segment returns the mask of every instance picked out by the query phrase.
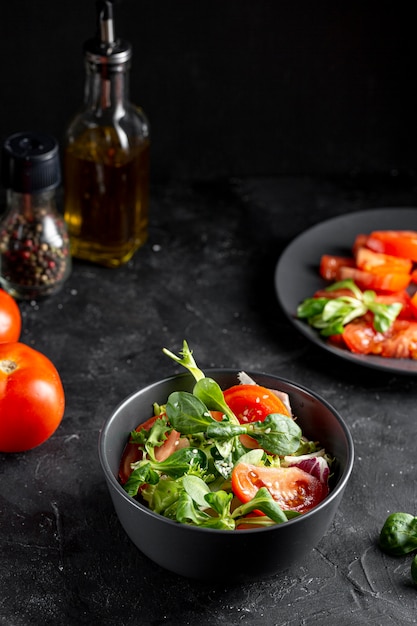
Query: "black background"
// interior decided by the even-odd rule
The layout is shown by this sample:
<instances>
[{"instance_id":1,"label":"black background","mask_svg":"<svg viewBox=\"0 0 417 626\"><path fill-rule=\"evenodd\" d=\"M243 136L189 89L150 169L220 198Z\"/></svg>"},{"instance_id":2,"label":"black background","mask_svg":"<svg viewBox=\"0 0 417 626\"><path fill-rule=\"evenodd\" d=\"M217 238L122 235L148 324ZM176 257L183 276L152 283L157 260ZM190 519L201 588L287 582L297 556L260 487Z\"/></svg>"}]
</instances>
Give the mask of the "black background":
<instances>
[{"instance_id":1,"label":"black background","mask_svg":"<svg viewBox=\"0 0 417 626\"><path fill-rule=\"evenodd\" d=\"M158 0L120 0L115 3L115 34L132 42L134 54L131 75L131 100L143 107L150 121L152 134L152 179L202 179L235 176L351 174L362 173L415 173L416 163L416 113L417 109L415 31L412 2L328 2L256 0L188 0L177 2ZM95 33L95 0L17 0L2 4L0 19L0 139L19 130L38 129L53 133L61 142L67 122L82 103L84 74L82 43Z\"/></svg>"}]
</instances>

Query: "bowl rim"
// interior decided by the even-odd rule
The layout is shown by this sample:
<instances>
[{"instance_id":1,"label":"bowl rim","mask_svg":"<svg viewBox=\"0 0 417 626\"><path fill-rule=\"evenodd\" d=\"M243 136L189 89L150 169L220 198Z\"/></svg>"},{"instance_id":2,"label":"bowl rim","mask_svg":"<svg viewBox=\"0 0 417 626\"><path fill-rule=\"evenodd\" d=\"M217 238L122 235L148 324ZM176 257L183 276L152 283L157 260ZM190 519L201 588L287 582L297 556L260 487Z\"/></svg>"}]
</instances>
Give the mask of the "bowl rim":
<instances>
[{"instance_id":1,"label":"bowl rim","mask_svg":"<svg viewBox=\"0 0 417 626\"><path fill-rule=\"evenodd\" d=\"M121 400L104 422L99 432L98 445L98 454L103 473L107 481L124 500L131 506L161 523L165 523L190 532L224 534L228 536L240 536L244 534L262 533L276 531L283 527L303 522L329 506L345 489L353 469L355 457L355 448L353 438L346 423L337 410L319 394L303 385L281 376L257 370L244 370L246 374L256 379L257 376L268 377L298 389L322 403L335 417L341 428L346 439L347 449L346 465L335 486L325 499L311 510L282 524L276 524L264 528L242 529L237 532L223 529L213 529L178 523L155 512L128 495L112 472L106 453L106 446L107 432L122 409L126 405L135 397L152 389L179 379L193 379L192 375L186 372L177 373L150 383L134 391ZM204 368L205 375L215 378L216 374L234 375L243 370L236 368Z\"/></svg>"}]
</instances>

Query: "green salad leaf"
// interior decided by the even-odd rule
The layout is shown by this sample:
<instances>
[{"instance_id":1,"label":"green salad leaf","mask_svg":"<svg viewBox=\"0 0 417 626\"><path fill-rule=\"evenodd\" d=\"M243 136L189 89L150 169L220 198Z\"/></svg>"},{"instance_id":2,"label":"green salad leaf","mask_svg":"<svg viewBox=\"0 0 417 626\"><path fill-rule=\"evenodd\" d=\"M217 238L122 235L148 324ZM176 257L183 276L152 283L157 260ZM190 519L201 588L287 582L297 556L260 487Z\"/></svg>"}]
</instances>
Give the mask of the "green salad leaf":
<instances>
[{"instance_id":1,"label":"green salad leaf","mask_svg":"<svg viewBox=\"0 0 417 626\"><path fill-rule=\"evenodd\" d=\"M171 392L166 405L166 413L169 421L173 428L182 434L189 435L196 433L204 432L209 424L215 421L205 405L199 398L188 392Z\"/></svg>"},{"instance_id":2,"label":"green salad leaf","mask_svg":"<svg viewBox=\"0 0 417 626\"><path fill-rule=\"evenodd\" d=\"M402 303L385 304L376 301L376 293L371 290L361 291L351 278L333 284L325 289L330 292L341 289L352 291L352 296L348 295L339 296L335 298L329 297L306 298L297 308L297 318L306 320L310 326L320 331L321 335L325 337L342 334L345 326L355 319L364 316L369 310L373 315L373 326L377 332L386 332L395 320L402 309Z\"/></svg>"}]
</instances>

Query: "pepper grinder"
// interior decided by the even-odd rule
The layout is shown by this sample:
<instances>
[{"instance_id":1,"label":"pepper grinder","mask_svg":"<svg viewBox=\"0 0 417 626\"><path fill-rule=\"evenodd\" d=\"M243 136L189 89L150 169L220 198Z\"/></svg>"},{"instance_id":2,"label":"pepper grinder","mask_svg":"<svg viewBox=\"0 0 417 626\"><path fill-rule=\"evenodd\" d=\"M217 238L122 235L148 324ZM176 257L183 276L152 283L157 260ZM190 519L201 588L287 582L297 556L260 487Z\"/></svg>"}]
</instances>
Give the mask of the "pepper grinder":
<instances>
[{"instance_id":1,"label":"pepper grinder","mask_svg":"<svg viewBox=\"0 0 417 626\"><path fill-rule=\"evenodd\" d=\"M64 215L69 231L72 256L108 267L117 267L127 262L147 239L149 182L149 123L143 111L129 101L129 73L132 51L129 42L116 38L112 3L108 0L101 0L97 3L97 35L84 44L85 77L84 103L67 128L64 147Z\"/></svg>"},{"instance_id":2,"label":"pepper grinder","mask_svg":"<svg viewBox=\"0 0 417 626\"><path fill-rule=\"evenodd\" d=\"M61 182L61 174L58 143L55 138L46 134L30 131L16 133L7 138L3 145L1 177L2 183L6 190L6 210L0 222L0 281L4 289L17 299L37 299L57 293L61 288L71 272L71 260L68 234L64 220L57 210L56 191Z\"/></svg>"}]
</instances>

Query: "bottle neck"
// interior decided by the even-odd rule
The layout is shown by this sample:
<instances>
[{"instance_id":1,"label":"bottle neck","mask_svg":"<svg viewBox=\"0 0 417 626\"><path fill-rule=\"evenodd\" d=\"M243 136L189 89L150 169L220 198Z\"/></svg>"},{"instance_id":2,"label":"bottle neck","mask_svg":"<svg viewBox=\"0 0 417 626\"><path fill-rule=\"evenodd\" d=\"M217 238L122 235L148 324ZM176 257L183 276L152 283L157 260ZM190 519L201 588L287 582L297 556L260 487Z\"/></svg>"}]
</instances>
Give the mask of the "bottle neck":
<instances>
[{"instance_id":1,"label":"bottle neck","mask_svg":"<svg viewBox=\"0 0 417 626\"><path fill-rule=\"evenodd\" d=\"M97 64L87 62L86 67L85 96L85 105L100 115L105 115L110 114L117 118L124 114L128 101L129 90L128 79L128 67L126 63L120 64Z\"/></svg>"}]
</instances>

